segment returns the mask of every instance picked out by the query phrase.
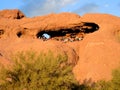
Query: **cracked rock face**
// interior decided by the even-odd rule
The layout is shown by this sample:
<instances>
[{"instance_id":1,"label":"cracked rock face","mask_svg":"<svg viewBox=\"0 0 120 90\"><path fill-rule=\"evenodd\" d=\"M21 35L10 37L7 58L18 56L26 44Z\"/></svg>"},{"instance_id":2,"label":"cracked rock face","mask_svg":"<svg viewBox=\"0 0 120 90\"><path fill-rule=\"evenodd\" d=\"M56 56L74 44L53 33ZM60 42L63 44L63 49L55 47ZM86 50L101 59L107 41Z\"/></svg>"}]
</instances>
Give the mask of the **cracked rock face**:
<instances>
[{"instance_id":1,"label":"cracked rock face","mask_svg":"<svg viewBox=\"0 0 120 90\"><path fill-rule=\"evenodd\" d=\"M103 79L109 80L111 77L111 73L113 69L115 69L120 61L119 57L120 55L119 50L120 52L120 44L119 40L120 32L119 34L120 28L120 18L111 15L103 14L87 14L83 16L82 17L78 15L73 13L69 13L51 14L43 16L39 16L31 18L25 17L25 16L21 11L17 10L4 10L0 11L0 63L4 64L6 66L8 65L13 61L10 59L11 53L16 53L19 51L34 50L38 52L46 52L50 50L56 54L62 53L66 55L68 55L68 62L73 65L74 65L73 72L76 78L79 82L90 81L92 82ZM51 38L46 38L45 34L46 34Z\"/></svg>"}]
</instances>

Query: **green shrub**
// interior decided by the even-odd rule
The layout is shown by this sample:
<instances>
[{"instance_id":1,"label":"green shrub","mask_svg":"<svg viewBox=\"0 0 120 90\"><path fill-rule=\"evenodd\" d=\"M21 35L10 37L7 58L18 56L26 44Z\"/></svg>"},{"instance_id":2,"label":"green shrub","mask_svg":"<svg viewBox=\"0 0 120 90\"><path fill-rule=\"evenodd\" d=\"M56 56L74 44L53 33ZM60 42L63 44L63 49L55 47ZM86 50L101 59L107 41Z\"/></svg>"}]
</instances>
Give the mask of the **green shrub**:
<instances>
[{"instance_id":1,"label":"green shrub","mask_svg":"<svg viewBox=\"0 0 120 90\"><path fill-rule=\"evenodd\" d=\"M113 90L120 90L120 67L118 68L117 69L113 71L112 75L113 77L111 81L112 87Z\"/></svg>"},{"instance_id":2,"label":"green shrub","mask_svg":"<svg viewBox=\"0 0 120 90\"><path fill-rule=\"evenodd\" d=\"M13 56L12 59L14 63L12 70L8 69L6 69L3 67L2 66L2 70L0 73L0 90L69 90L76 89L74 88L78 85L75 79L74 78L72 71L72 66L67 63L68 57L65 55L59 55L55 57L51 52L49 52L46 54L41 53L38 55L34 52L30 52L31 51L27 52L21 52Z\"/></svg>"},{"instance_id":3,"label":"green shrub","mask_svg":"<svg viewBox=\"0 0 120 90\"><path fill-rule=\"evenodd\" d=\"M28 51L29 52L21 52L17 54L12 57L13 64L12 69L8 69L1 65L0 66L0 90L120 90L120 67L117 69L113 71L112 76L113 76L111 80L110 81L106 81L102 80L98 82L91 86L85 85L78 85L78 84L73 75L72 70L73 66L67 63L68 59L69 58L65 55L60 55L54 56L52 52L48 52L47 54L42 53L38 54L37 53Z\"/></svg>"}]
</instances>

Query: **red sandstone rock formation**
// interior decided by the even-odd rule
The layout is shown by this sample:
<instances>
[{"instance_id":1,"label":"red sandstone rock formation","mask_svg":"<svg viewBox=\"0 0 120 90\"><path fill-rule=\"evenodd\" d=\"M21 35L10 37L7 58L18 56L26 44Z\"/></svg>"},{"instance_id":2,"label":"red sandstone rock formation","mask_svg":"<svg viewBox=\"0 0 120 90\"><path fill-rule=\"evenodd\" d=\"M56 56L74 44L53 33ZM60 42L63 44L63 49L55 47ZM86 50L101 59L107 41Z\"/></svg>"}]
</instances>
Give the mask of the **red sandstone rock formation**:
<instances>
[{"instance_id":1,"label":"red sandstone rock formation","mask_svg":"<svg viewBox=\"0 0 120 90\"><path fill-rule=\"evenodd\" d=\"M19 10L15 9L16 10L1 10L0 13L0 18L4 18L13 19L20 19L26 16Z\"/></svg>"},{"instance_id":2,"label":"red sandstone rock formation","mask_svg":"<svg viewBox=\"0 0 120 90\"><path fill-rule=\"evenodd\" d=\"M120 58L119 60L120 55L119 50L120 52L120 46L119 37L120 27L119 22L120 24L120 18L115 16L104 14L87 14L81 17L78 15L72 13L50 14L45 16L41 16L30 18L24 17L24 15L18 10L11 10L5 11L7 10L3 11L0 11L0 60L1 58L0 63L3 63L4 65L9 64L13 61L10 58L11 53L15 53L19 51L23 51L32 49L38 52L45 52L49 50L50 50L56 53L62 53L67 54L69 59L69 63L73 64L77 64L76 65L73 69L74 74L76 78L79 82L83 82L84 80L88 80L95 81L103 79L108 80L111 78L111 74L112 70L119 66ZM78 36L83 37L83 40L70 42L66 43L62 42L61 39L74 39ZM43 33L47 33L50 34L53 39L50 39L46 41L39 39ZM56 41L56 38L61 40Z\"/></svg>"},{"instance_id":3,"label":"red sandstone rock formation","mask_svg":"<svg viewBox=\"0 0 120 90\"><path fill-rule=\"evenodd\" d=\"M119 55L120 57L120 52L119 54L120 48L120 43L117 35L117 38L115 33L117 33L120 29L120 24L119 26L120 20L120 18L115 16L104 14L87 14L82 17L82 21L88 22L86 21L88 21L97 23L99 26L100 27L99 30L93 33L89 34L86 35L83 41L79 42L79 51L78 53L80 58L77 64L74 69L74 73L78 80L81 81L88 80L94 81L102 79L109 80L111 77L112 70L118 67L120 64L119 65L120 60Z\"/></svg>"}]
</instances>

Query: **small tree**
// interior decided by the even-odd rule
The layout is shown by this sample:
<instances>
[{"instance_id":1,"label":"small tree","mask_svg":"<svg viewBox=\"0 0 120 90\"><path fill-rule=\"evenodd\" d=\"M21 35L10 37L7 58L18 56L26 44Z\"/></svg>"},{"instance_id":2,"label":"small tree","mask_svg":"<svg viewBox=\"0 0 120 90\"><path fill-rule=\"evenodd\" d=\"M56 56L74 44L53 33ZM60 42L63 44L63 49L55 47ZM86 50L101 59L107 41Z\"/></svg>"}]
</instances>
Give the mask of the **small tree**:
<instances>
[{"instance_id":1,"label":"small tree","mask_svg":"<svg viewBox=\"0 0 120 90\"><path fill-rule=\"evenodd\" d=\"M28 51L30 52L21 52L14 56L12 59L14 63L13 69L11 70L10 70L3 68L2 69L1 75L0 78L2 81L0 84L0 89L5 90L24 90L22 89L29 90L70 90L74 89L77 84L76 80L74 78L72 71L72 66L67 63L68 58L67 57L66 55L59 55L55 57L51 52L50 52L46 54L40 53L42 54L37 55L36 53L32 52Z\"/></svg>"}]
</instances>

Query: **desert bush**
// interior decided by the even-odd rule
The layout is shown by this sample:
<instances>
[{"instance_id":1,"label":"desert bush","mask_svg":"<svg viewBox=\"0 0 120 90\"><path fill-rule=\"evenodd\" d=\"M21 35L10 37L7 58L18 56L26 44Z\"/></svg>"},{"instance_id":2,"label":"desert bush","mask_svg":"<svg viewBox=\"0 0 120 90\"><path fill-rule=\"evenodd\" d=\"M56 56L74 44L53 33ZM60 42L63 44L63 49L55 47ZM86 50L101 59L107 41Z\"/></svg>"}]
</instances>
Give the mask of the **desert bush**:
<instances>
[{"instance_id":1,"label":"desert bush","mask_svg":"<svg viewBox=\"0 0 120 90\"><path fill-rule=\"evenodd\" d=\"M30 52L22 52L18 53L12 57L12 60L14 64L11 71L10 69L5 69L3 66L0 73L0 90L70 90L75 89L78 84L74 78L72 71L72 65L70 65L67 63L68 57L65 55L58 55L55 57L52 52L48 52L47 54L41 53L39 55L34 52L28 51Z\"/></svg>"},{"instance_id":2,"label":"desert bush","mask_svg":"<svg viewBox=\"0 0 120 90\"><path fill-rule=\"evenodd\" d=\"M113 77L111 81L112 90L120 90L120 66L119 68L115 69L112 74Z\"/></svg>"}]
</instances>

